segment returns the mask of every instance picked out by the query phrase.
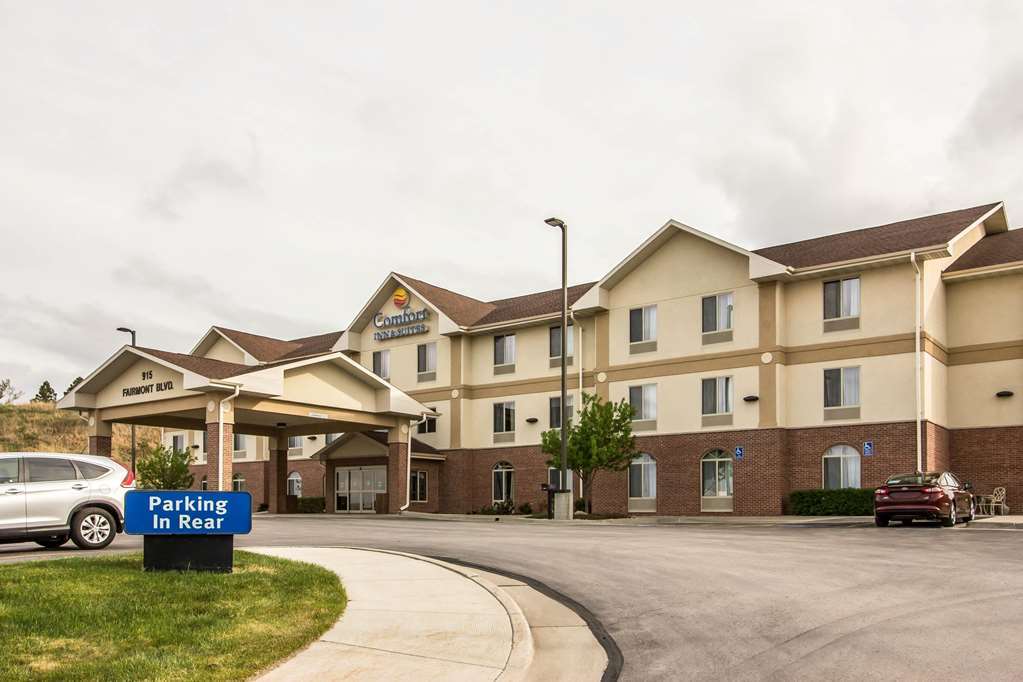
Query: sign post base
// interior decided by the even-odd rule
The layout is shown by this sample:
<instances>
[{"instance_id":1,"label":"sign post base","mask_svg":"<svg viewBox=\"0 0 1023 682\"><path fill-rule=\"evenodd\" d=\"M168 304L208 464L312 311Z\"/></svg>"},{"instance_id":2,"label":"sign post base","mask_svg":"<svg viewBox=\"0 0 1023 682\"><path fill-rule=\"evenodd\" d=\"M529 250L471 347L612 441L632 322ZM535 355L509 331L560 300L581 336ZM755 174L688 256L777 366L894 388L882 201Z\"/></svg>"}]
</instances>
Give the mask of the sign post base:
<instances>
[{"instance_id":1,"label":"sign post base","mask_svg":"<svg viewBox=\"0 0 1023 682\"><path fill-rule=\"evenodd\" d=\"M144 535L144 571L196 571L229 573L233 571L233 535Z\"/></svg>"}]
</instances>

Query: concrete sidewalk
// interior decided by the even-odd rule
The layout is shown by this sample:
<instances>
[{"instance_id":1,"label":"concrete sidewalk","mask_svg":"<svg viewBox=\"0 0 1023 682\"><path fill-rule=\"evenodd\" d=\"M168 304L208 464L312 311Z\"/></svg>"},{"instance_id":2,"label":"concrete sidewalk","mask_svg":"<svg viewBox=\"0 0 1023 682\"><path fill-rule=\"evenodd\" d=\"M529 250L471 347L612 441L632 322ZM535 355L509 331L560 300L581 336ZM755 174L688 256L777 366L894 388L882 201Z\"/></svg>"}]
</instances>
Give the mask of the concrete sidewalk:
<instances>
[{"instance_id":1,"label":"concrete sidewalk","mask_svg":"<svg viewBox=\"0 0 1023 682\"><path fill-rule=\"evenodd\" d=\"M521 582L415 555L353 548L275 547L245 550L317 564L339 574L349 599L344 615L320 639L259 678L267 682L299 679L371 681L380 680L599 680L607 664L606 654L585 623L572 611Z\"/></svg>"}]
</instances>

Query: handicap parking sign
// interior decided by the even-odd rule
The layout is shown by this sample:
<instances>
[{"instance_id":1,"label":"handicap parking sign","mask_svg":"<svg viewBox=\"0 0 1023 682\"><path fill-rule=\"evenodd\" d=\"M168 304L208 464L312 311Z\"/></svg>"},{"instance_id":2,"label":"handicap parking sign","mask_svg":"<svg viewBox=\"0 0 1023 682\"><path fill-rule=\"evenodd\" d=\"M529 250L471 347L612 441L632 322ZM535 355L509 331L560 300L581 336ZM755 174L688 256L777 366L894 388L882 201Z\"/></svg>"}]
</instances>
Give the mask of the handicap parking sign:
<instances>
[{"instance_id":1,"label":"handicap parking sign","mask_svg":"<svg viewBox=\"0 0 1023 682\"><path fill-rule=\"evenodd\" d=\"M863 443L863 456L870 456L874 455L874 445L873 441L867 441Z\"/></svg>"},{"instance_id":2,"label":"handicap parking sign","mask_svg":"<svg viewBox=\"0 0 1023 682\"><path fill-rule=\"evenodd\" d=\"M736 446L735 451L735 457L736 461L742 461L744 457L744 446Z\"/></svg>"}]
</instances>

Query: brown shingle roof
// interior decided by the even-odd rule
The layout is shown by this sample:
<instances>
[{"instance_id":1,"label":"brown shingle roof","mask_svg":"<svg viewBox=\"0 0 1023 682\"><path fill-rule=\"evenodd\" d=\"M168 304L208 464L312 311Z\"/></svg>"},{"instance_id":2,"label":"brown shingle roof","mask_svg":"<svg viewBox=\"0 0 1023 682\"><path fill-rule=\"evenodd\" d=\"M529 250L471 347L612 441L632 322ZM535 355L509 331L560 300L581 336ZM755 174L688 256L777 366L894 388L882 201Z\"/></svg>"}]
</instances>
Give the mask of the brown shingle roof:
<instances>
[{"instance_id":1,"label":"brown shingle roof","mask_svg":"<svg viewBox=\"0 0 1023 682\"><path fill-rule=\"evenodd\" d=\"M213 379L222 379L242 373L254 368L243 364L226 362L203 357L148 348L139 346L138 350L161 359L205 377ZM256 366L260 369L264 366Z\"/></svg>"},{"instance_id":2,"label":"brown shingle roof","mask_svg":"<svg viewBox=\"0 0 1023 682\"><path fill-rule=\"evenodd\" d=\"M474 326L491 324L553 313L561 310L561 289L556 289L486 302L482 301L403 275L397 275L415 289L432 304L436 305L446 315L461 326ZM570 287L568 293L570 306L596 283L591 282Z\"/></svg>"},{"instance_id":3,"label":"brown shingle roof","mask_svg":"<svg viewBox=\"0 0 1023 682\"><path fill-rule=\"evenodd\" d=\"M799 268L862 258L944 244L999 204L995 203L986 205L923 217L775 246L758 249L753 252L784 265Z\"/></svg>"},{"instance_id":4,"label":"brown shingle roof","mask_svg":"<svg viewBox=\"0 0 1023 682\"><path fill-rule=\"evenodd\" d=\"M411 438L412 453L431 454L437 454L438 452L435 448L417 439ZM387 438L387 433L383 431L365 431L361 434L373 440L386 446L388 445Z\"/></svg>"},{"instance_id":5,"label":"brown shingle roof","mask_svg":"<svg viewBox=\"0 0 1023 682\"><path fill-rule=\"evenodd\" d=\"M229 338L259 361L264 363L298 358L328 352L342 335L341 331L333 332L290 340L285 340L249 333L218 326L213 327Z\"/></svg>"},{"instance_id":6,"label":"brown shingle roof","mask_svg":"<svg viewBox=\"0 0 1023 682\"><path fill-rule=\"evenodd\" d=\"M1015 229L986 236L969 249L944 271L953 272L983 267L1023 261L1023 229Z\"/></svg>"}]
</instances>

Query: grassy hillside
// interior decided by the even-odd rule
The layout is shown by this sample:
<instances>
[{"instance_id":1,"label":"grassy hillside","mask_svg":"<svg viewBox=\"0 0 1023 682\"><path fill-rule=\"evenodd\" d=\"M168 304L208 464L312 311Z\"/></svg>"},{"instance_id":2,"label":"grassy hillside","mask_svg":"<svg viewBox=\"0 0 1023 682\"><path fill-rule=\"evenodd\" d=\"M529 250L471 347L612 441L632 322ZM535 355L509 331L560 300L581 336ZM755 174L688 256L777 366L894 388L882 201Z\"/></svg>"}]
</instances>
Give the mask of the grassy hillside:
<instances>
[{"instance_id":1,"label":"grassy hillside","mask_svg":"<svg viewBox=\"0 0 1023 682\"><path fill-rule=\"evenodd\" d=\"M84 453L88 450L87 424L73 411L56 410L53 403L31 403L16 405L0 405L0 452L21 451ZM123 462L128 460L130 449L130 429L129 425L115 424L113 430L113 454L115 459ZM139 426L137 430L137 441L158 441L160 437L159 428Z\"/></svg>"}]
</instances>

